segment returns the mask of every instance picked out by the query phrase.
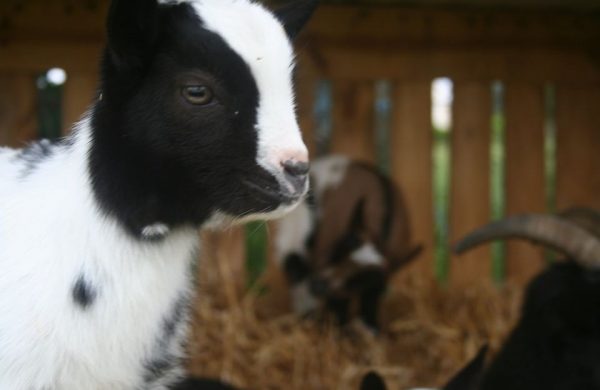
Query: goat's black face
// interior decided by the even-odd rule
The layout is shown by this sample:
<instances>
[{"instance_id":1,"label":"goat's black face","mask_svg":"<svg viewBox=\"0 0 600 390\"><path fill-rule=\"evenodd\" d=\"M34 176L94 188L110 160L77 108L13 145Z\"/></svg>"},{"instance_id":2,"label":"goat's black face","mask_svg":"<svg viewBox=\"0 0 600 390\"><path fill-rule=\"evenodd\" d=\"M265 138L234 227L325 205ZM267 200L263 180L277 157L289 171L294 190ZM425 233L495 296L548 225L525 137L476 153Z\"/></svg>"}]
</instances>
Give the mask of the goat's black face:
<instances>
[{"instance_id":1,"label":"goat's black face","mask_svg":"<svg viewBox=\"0 0 600 390\"><path fill-rule=\"evenodd\" d=\"M600 314L596 314L600 305L600 271L585 270L574 262L568 261L552 266L533 281L528 288L526 299L523 310L523 323L537 322L539 327L538 333L547 332L566 333L564 329L569 329L568 335L574 336L580 332L582 336L589 332L594 334L596 338L600 337L600 330L597 326L600 322Z\"/></svg>"},{"instance_id":2,"label":"goat's black face","mask_svg":"<svg viewBox=\"0 0 600 390\"><path fill-rule=\"evenodd\" d=\"M516 389L594 389L600 387L600 378L598 371L600 359L600 272L586 270L571 261L554 265L536 278L528 287L522 317L491 366L486 372L481 389L491 390L511 388Z\"/></svg>"},{"instance_id":3,"label":"goat's black face","mask_svg":"<svg viewBox=\"0 0 600 390\"><path fill-rule=\"evenodd\" d=\"M214 0L158 3L154 0L114 0L109 18L109 43L103 63L102 100L97 103L92 118L93 135L90 167L96 194L104 208L116 214L134 234L141 234L145 227L157 225L201 224L222 219L275 217L294 206L307 191L307 150L302 141L295 117L291 78L293 55L288 36L297 32L314 8L314 1L309 1L301 7L289 7L274 15L248 0Z\"/></svg>"}]
</instances>

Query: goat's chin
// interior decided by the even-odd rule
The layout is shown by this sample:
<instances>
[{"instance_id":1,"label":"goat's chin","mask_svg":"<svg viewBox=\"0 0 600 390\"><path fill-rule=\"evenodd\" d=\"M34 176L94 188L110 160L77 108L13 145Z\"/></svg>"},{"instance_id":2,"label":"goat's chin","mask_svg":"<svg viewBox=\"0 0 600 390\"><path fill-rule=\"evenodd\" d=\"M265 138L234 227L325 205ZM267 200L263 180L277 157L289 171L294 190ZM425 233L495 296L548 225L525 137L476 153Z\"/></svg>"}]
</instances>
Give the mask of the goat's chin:
<instances>
[{"instance_id":1,"label":"goat's chin","mask_svg":"<svg viewBox=\"0 0 600 390\"><path fill-rule=\"evenodd\" d=\"M242 216L236 216L220 211L215 212L202 226L203 229L218 231L221 230L225 230L229 228L251 222L260 221L269 221L278 219L283 217L299 206L303 199L303 198L291 203L282 204L273 210L272 211L264 212L249 213Z\"/></svg>"}]
</instances>

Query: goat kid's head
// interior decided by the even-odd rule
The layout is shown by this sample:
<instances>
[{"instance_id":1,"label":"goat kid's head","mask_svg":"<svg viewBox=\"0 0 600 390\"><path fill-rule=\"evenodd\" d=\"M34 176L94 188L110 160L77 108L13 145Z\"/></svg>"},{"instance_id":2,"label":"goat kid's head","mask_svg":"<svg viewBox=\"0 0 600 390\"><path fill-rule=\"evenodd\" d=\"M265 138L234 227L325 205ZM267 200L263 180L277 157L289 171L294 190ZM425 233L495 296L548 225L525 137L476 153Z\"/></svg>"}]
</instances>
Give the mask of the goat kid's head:
<instances>
[{"instance_id":1,"label":"goat kid's head","mask_svg":"<svg viewBox=\"0 0 600 390\"><path fill-rule=\"evenodd\" d=\"M306 254L310 258L313 292L315 296L339 298L353 295L365 289L370 289L378 285L384 285L389 276L412 261L420 253L420 247L412 247L411 240L409 214L401 190L374 166L339 156L332 156L314 161L311 173L316 212L314 214L315 222L314 229L306 243Z\"/></svg>"},{"instance_id":2,"label":"goat kid's head","mask_svg":"<svg viewBox=\"0 0 600 390\"><path fill-rule=\"evenodd\" d=\"M93 115L94 126L92 160L93 177L102 175L102 164L109 160L131 186L138 185L140 194L153 194L155 204L163 201L182 205L180 210L150 217L129 215L129 226L152 222L152 218L199 224L204 223L216 214L237 218L245 216L275 217L293 207L307 192L308 152L302 140L296 118L292 78L294 59L291 41L316 8L316 0L301 0L272 13L251 0L113 0L108 19L108 45L103 62L101 96ZM119 184L108 185L95 178L102 198L110 198L109 204L118 203L123 196L111 195L119 190ZM141 204L130 208L143 209L146 205Z\"/></svg>"},{"instance_id":3,"label":"goat kid's head","mask_svg":"<svg viewBox=\"0 0 600 390\"><path fill-rule=\"evenodd\" d=\"M366 220L366 199L359 200L353 211L348 225L344 234L333 242L332 246L327 253L326 259L317 260L317 268L311 281L311 290L315 295L323 297L346 297L362 290L384 285L388 277L400 268L404 267L417 257L421 250L420 246L412 248L407 252L403 252L399 255L389 248L388 241L393 240L372 228Z\"/></svg>"}]
</instances>

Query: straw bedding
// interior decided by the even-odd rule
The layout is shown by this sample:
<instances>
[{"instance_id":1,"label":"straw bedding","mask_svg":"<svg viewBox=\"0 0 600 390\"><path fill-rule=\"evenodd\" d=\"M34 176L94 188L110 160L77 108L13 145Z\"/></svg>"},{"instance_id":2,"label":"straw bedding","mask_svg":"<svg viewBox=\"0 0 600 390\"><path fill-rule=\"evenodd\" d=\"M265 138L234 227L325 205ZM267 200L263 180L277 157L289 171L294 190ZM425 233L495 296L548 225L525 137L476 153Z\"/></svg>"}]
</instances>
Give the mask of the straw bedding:
<instances>
[{"instance_id":1,"label":"straw bedding","mask_svg":"<svg viewBox=\"0 0 600 390\"><path fill-rule=\"evenodd\" d=\"M383 306L383 331L377 337L356 323L343 331L326 322L296 318L289 310L285 288L274 267L266 278L267 292L245 291L230 264L222 259L202 265L206 272L201 272L199 297L195 307L195 321L190 344L190 368L193 373L208 377L217 377L245 389L357 389L361 377L367 370L374 369L384 376L390 389L406 389L417 386L440 386L469 360L483 344L489 343L493 351L497 349L517 319L523 290L515 287L495 287L489 281L465 288L440 287L433 282L423 280L415 268L398 276L390 288Z\"/></svg>"}]
</instances>

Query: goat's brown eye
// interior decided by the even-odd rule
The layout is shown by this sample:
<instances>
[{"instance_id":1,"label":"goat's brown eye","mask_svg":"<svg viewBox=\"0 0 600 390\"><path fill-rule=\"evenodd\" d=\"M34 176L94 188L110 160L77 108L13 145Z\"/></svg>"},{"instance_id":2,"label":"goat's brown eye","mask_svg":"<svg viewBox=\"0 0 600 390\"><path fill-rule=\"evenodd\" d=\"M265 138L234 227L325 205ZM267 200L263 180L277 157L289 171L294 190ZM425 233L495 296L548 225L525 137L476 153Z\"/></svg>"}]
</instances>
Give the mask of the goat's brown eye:
<instances>
[{"instance_id":1,"label":"goat's brown eye","mask_svg":"<svg viewBox=\"0 0 600 390\"><path fill-rule=\"evenodd\" d=\"M185 99L190 103L194 105L205 105L209 104L213 101L214 95L211 89L205 86L187 86L182 88L182 94Z\"/></svg>"}]
</instances>

